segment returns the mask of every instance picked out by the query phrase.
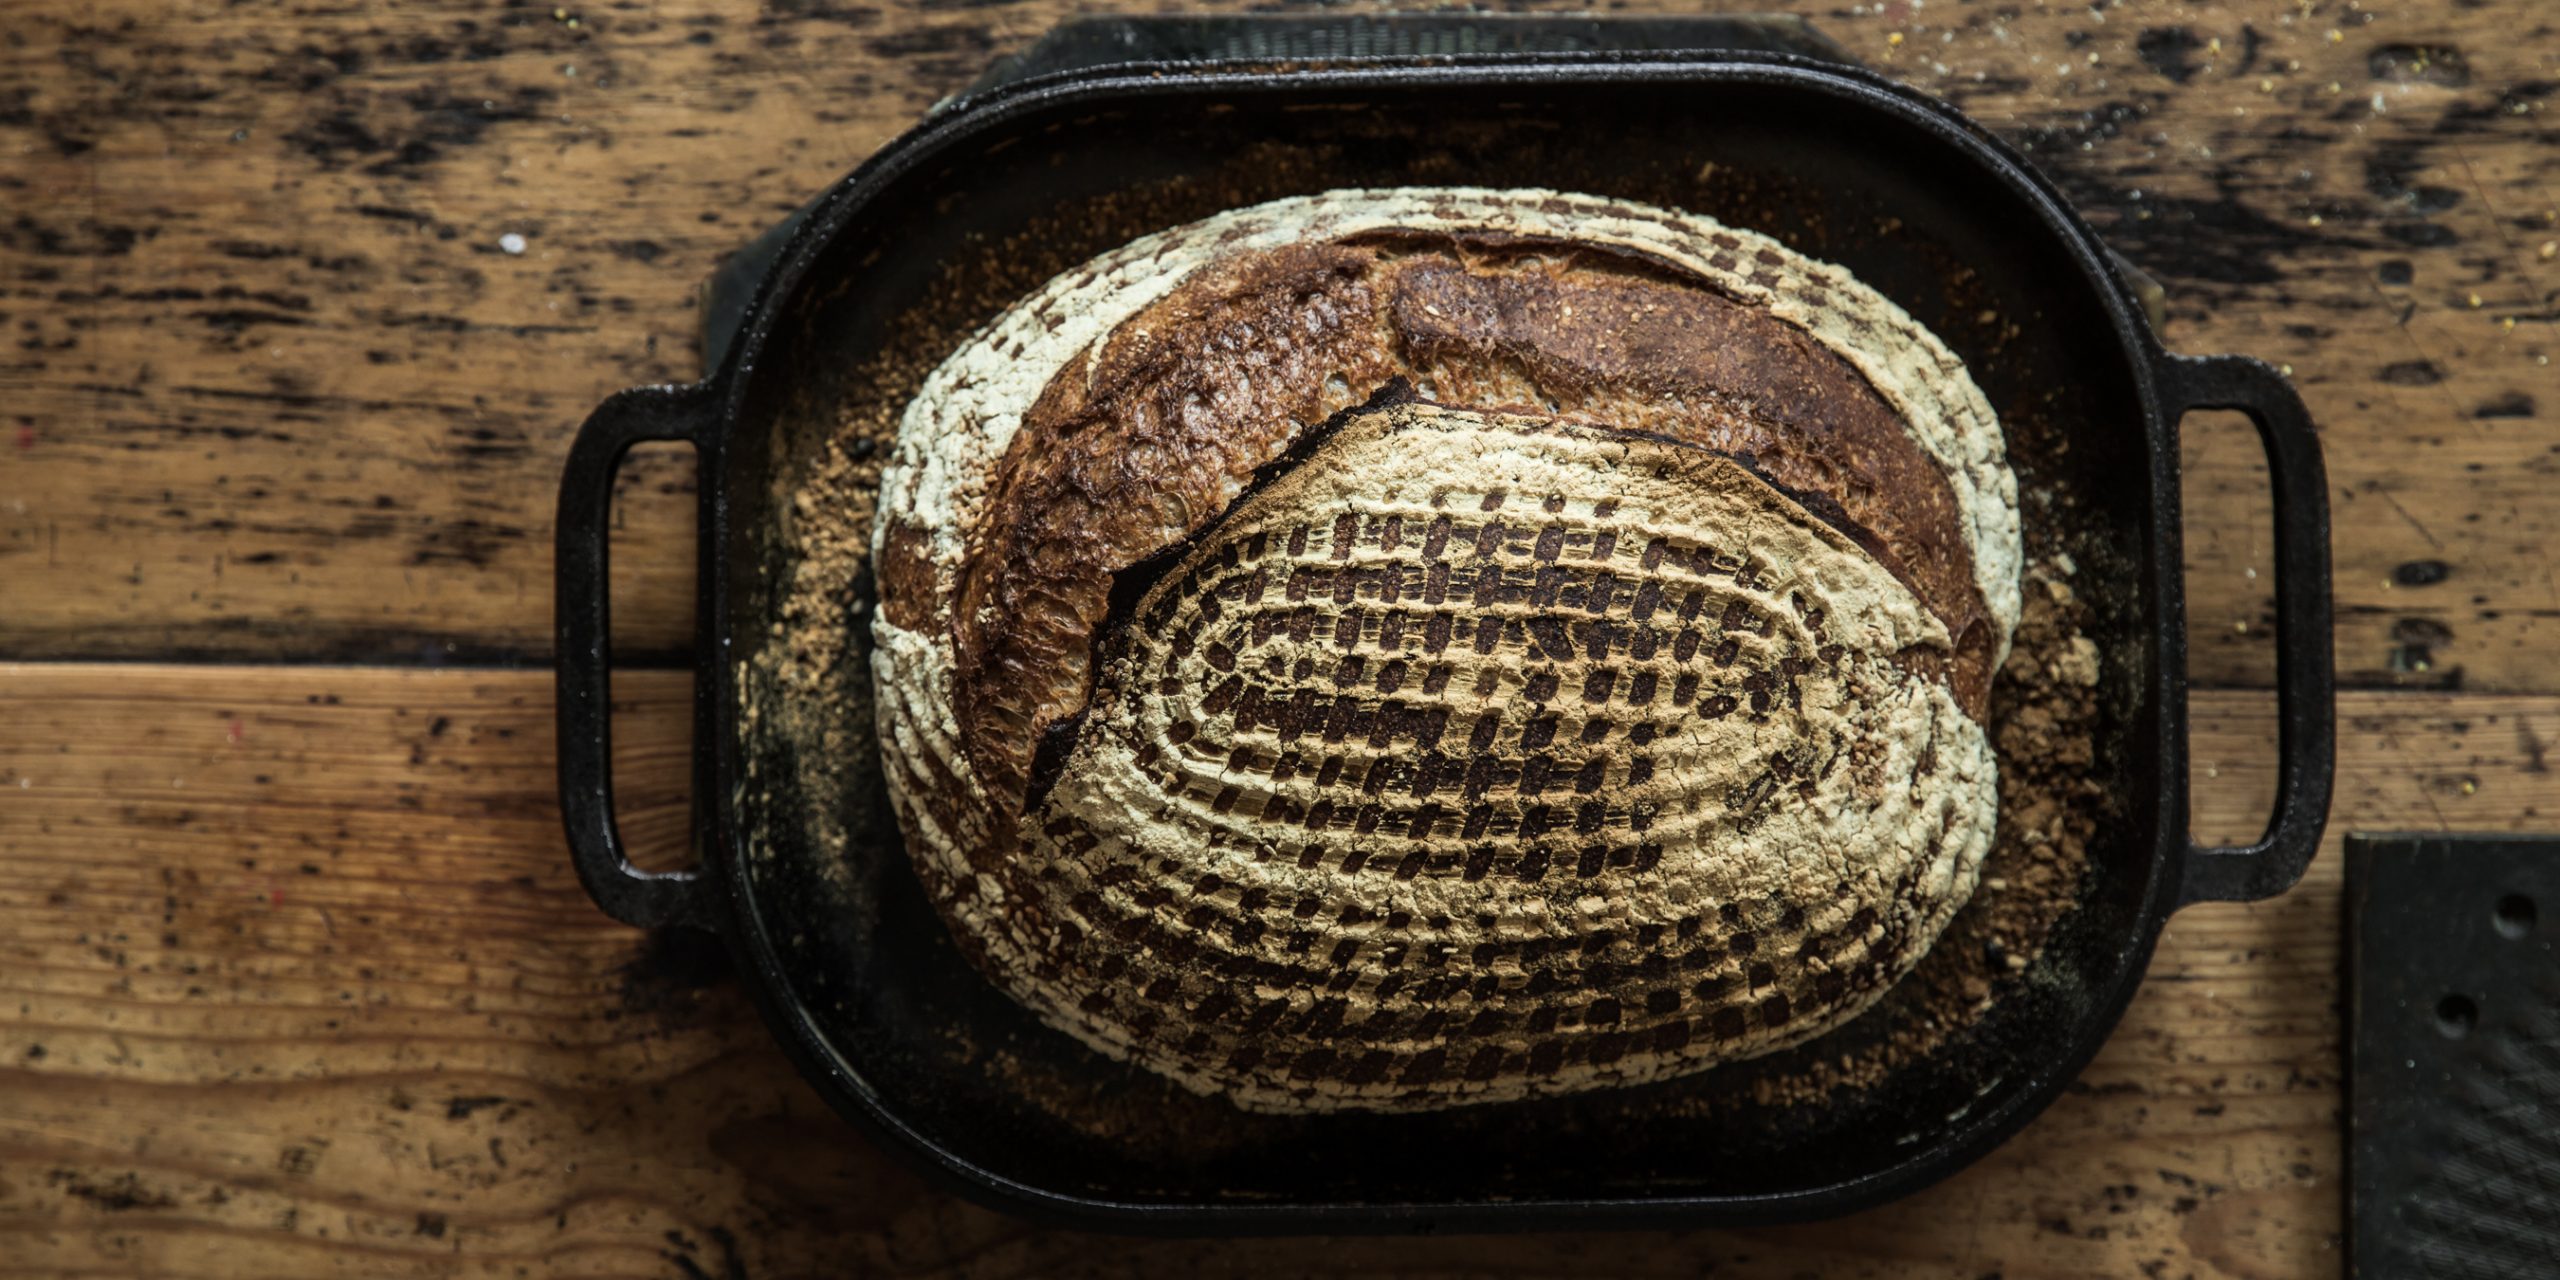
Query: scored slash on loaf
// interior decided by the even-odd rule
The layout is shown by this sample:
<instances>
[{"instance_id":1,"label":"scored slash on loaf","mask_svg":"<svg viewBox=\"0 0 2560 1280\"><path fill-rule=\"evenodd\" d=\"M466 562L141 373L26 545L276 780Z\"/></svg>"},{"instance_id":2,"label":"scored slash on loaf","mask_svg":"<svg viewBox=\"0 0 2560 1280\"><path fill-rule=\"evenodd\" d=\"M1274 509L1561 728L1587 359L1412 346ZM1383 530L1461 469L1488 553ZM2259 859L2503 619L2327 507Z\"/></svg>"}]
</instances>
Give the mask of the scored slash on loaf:
<instances>
[{"instance_id":1,"label":"scored slash on loaf","mask_svg":"<svg viewBox=\"0 0 2560 1280\"><path fill-rule=\"evenodd\" d=\"M885 769L919 875L965 952L1006 991L1093 1047L1256 1109L1423 1108L1658 1079L1800 1042L1857 1015L1915 963L1970 892L1996 813L1996 769L1980 720L2017 611L2017 513L1996 421L1952 354L1905 314L1840 270L1696 216L1555 192L1404 189L1284 200L1151 236L1050 282L947 360L910 407L883 488L875 665Z\"/></svg>"}]
</instances>

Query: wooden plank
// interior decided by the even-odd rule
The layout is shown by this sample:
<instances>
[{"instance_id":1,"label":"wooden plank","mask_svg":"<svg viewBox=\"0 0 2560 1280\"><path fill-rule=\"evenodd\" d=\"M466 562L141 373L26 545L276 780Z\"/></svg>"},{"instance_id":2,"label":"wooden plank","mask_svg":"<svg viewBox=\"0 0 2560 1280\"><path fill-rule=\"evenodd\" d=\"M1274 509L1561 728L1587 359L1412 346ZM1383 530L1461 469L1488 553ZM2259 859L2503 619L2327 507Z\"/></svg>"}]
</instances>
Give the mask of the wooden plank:
<instances>
[{"instance_id":1,"label":"wooden plank","mask_svg":"<svg viewBox=\"0 0 2560 1280\"><path fill-rule=\"evenodd\" d=\"M550 497L571 428L618 385L694 375L692 291L714 261L1076 4L772 4L748 16L710 2L223 6L51 0L14 7L1 55L0 156L0 320L14 340L0 355L0 572L10 584L0 655L535 662L546 652ZM2167 281L2173 348L2247 351L2290 365L2323 428L2335 485L2341 669L2357 682L2555 691L2531 629L2560 606L2542 549L2555 534L2553 322L2560 318L2552 9L2528 0L2370 10L2345 0L1835 5L1773 0L1764 7L1807 11L1858 57L1957 102L2031 153L2126 253ZM2253 447L2220 435L2188 450L2198 681L2263 684L2269 561ZM681 468L655 461L632 474L620 598L628 649L670 661L687 647L691 531Z\"/></svg>"},{"instance_id":2,"label":"wooden plank","mask_svg":"<svg viewBox=\"0 0 2560 1280\"><path fill-rule=\"evenodd\" d=\"M2125 1025L2072 1093L1996 1155L1942 1187L1843 1224L1758 1232L1341 1243L1131 1242L1036 1230L933 1191L829 1113L795 1078L709 950L613 925L586 903L567 868L554 807L548 683L539 673L0 665L0 1059L0 1253L25 1272L234 1275L823 1274L889 1269L980 1276L1395 1272L1514 1276L1607 1268L1635 1275L1826 1276L2294 1275L2335 1268L2339 1220L2338 833L2360 827L2532 828L2560 805L2540 744L2560 731L2560 698L2402 693L2345 695L2338 803L2329 846L2302 888L2262 906L2201 906L2177 916ZM634 673L618 683L625 831L663 856L683 842L685 682L670 673ZM2214 840L2253 835L2273 782L2261 699L2230 692L2196 699L2197 832Z\"/></svg>"}]
</instances>

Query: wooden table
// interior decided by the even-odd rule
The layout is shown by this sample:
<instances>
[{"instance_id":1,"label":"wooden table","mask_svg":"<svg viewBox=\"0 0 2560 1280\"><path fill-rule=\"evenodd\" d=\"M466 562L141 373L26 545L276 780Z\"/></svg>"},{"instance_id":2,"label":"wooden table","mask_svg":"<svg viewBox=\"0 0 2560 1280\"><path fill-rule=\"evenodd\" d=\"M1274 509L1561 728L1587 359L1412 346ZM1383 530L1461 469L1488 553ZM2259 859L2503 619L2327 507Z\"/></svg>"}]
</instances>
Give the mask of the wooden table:
<instances>
[{"instance_id":1,"label":"wooden table","mask_svg":"<svg viewBox=\"0 0 2560 1280\"><path fill-rule=\"evenodd\" d=\"M0 30L0 889L0 1271L17 1274L768 1276L945 1272L977 1276L1286 1273L2269 1277L2335 1273L2340 1264L2338 856L2279 901L2180 914L2123 1029L2072 1092L2002 1151L1935 1190L1839 1224L1754 1232L1399 1241L1141 1242L1034 1230L935 1191L839 1122L796 1080L706 948L609 923L570 878L551 789L548 514L570 428L611 388L695 375L693 291L715 260L1075 6L1056 0L345 4L29 0ZM2560 589L2552 567L2560 394L2560 36L2538 0L2240 0L2219 4L1890 0L1803 8L1856 55L1956 102L2033 153L2120 249L2167 284L2170 345L2285 362L2321 424L2333 486L2341 759L2333 833L2368 827L2535 828L2560 802L2546 747L2560 732ZM2271 794L2269 536L2262 461L2245 427L2208 414L2186 432L2198 835L2253 835ZM672 450L624 469L616 538L624 827L667 858L684 840L692 473Z\"/></svg>"}]
</instances>

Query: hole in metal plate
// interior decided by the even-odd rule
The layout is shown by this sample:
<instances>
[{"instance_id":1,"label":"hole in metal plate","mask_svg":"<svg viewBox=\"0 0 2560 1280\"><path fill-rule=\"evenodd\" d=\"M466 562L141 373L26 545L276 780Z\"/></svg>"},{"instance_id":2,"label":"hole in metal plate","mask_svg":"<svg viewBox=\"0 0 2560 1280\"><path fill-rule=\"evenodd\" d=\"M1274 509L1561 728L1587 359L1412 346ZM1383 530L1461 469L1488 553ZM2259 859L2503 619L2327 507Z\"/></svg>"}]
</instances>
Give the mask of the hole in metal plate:
<instances>
[{"instance_id":1,"label":"hole in metal plate","mask_svg":"<svg viewBox=\"0 0 2560 1280\"><path fill-rule=\"evenodd\" d=\"M2500 899L2493 912L2493 924L2497 931L2506 938L2521 940L2533 932L2538 916L2536 905L2531 897L2521 894L2510 894Z\"/></svg>"},{"instance_id":2,"label":"hole in metal plate","mask_svg":"<svg viewBox=\"0 0 2560 1280\"><path fill-rule=\"evenodd\" d=\"M2436 1006L2435 1013L2439 1032L2450 1039L2459 1039L2469 1034L2478 1019L2478 1008L2471 999L2460 994L2448 994L2440 999Z\"/></svg>"}]
</instances>

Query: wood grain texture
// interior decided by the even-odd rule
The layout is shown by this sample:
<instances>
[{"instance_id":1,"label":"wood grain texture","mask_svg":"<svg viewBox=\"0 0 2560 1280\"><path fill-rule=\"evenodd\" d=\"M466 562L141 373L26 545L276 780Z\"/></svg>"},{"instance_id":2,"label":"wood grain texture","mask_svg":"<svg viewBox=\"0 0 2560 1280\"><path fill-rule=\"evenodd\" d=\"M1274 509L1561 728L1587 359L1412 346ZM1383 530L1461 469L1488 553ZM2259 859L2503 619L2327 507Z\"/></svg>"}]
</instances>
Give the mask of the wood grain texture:
<instances>
[{"instance_id":1,"label":"wood grain texture","mask_svg":"<svg viewBox=\"0 0 2560 1280\"><path fill-rule=\"evenodd\" d=\"M0 60L0 322L12 340L0 354L0 570L12 587L0 655L539 662L545 654L550 497L570 431L596 399L622 384L695 375L693 289L718 258L895 134L938 98L1084 3L668 3L233 6L49 0L14 8ZM2560 321L2558 17L2534 0L2384 6L2317 0L1825 4L1769 0L1812 16L1856 56L1957 103L2027 150L2120 248L2167 283L2173 348L2246 351L2292 367L2326 438L2336 507L2340 669L2356 684L2551 691L2533 630L2560 611L2560 588L2536 550L2555 534L2553 325ZM2187 448L2198 680L2263 685L2272 560L2249 503L2263 500L2256 453L2244 437L2207 432ZM668 461L630 471L621 614L630 653L671 661L688 647L688 483Z\"/></svg>"},{"instance_id":2,"label":"wood grain texture","mask_svg":"<svg viewBox=\"0 0 2560 1280\"><path fill-rule=\"evenodd\" d=\"M2301 889L2262 906L2201 906L2178 916L2123 1027L2071 1093L2008 1146L1940 1188L1838 1225L1754 1232L1428 1241L1138 1242L1037 1230L931 1190L801 1087L712 952L611 924L584 900L567 869L552 796L548 682L541 675L300 668L0 666L0 1066L0 1250L14 1274L803 1276L857 1273L992 1276L1383 1272L1511 1277L1585 1271L1717 1276L2292 1276L2333 1267L2338 1226L2337 832L2427 821L2460 830L2546 825L2560 794L2538 744L2560 731L2560 698L2402 693L2348 694L2334 836ZM626 832L662 853L683 839L684 680L643 672L618 690ZM2227 840L2254 833L2272 780L2255 696L2226 692L2196 702L2197 834Z\"/></svg>"},{"instance_id":3,"label":"wood grain texture","mask_svg":"<svg viewBox=\"0 0 2560 1280\"><path fill-rule=\"evenodd\" d=\"M2300 890L2264 905L2183 912L2117 1037L2073 1090L2018 1139L1941 1188L1844 1224L1759 1232L1435 1241L1139 1242L1036 1230L937 1192L830 1115L788 1070L712 949L606 921L569 876L553 798L548 677L492 670L0 665L0 1270L23 1275L672 1276L1253 1274L2275 1277L2334 1272L2339 1218L2336 838ZM571 431L616 386L694 376L695 286L720 258L1009 51L1092 0L336 4L28 0L0 30L0 657L537 666L548 659L551 500ZM2120 249L2167 284L2171 348L2246 351L2289 366L2321 426L2332 480L2343 701L2337 834L2360 827L2547 828L2560 794L2544 758L2560 723L2552 647L2560 332L2560 15L2533 0L2375 6L2349 0L1767 2L1808 14L1859 58L1954 101L2029 152ZM2273 665L2264 466L2246 427L2219 413L2191 419L2183 439L2196 680L2262 687ZM670 665L690 646L693 477L679 447L625 465L616 534L617 633L627 660ZM659 670L619 682L622 826L655 866L684 856L684 675ZM2194 743L2199 836L2252 836L2274 785L2263 694L2200 695Z\"/></svg>"}]
</instances>

